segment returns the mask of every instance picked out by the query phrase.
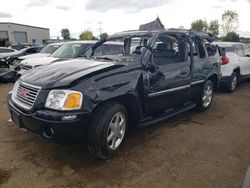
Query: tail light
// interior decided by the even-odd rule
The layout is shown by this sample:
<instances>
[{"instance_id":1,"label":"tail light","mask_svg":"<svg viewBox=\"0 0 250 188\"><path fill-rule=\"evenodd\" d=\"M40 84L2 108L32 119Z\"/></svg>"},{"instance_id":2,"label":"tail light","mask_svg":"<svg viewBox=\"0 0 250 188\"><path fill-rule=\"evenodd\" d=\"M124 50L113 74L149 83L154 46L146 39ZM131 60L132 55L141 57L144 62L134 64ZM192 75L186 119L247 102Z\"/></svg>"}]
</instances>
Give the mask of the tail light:
<instances>
[{"instance_id":1,"label":"tail light","mask_svg":"<svg viewBox=\"0 0 250 188\"><path fill-rule=\"evenodd\" d=\"M221 59L221 65L225 65L229 63L229 58L226 56L222 56Z\"/></svg>"}]
</instances>

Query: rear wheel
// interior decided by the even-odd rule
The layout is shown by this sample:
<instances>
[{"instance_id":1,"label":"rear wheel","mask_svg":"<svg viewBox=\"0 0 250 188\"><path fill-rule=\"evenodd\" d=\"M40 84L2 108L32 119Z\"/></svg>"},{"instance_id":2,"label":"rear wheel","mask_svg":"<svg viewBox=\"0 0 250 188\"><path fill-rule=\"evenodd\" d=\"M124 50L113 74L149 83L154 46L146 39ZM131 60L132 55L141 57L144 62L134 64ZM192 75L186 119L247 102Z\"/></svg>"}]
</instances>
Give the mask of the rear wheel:
<instances>
[{"instance_id":1,"label":"rear wheel","mask_svg":"<svg viewBox=\"0 0 250 188\"><path fill-rule=\"evenodd\" d=\"M226 84L226 90L231 93L235 91L237 87L238 81L238 73L237 72L233 72L230 78Z\"/></svg>"},{"instance_id":2,"label":"rear wheel","mask_svg":"<svg viewBox=\"0 0 250 188\"><path fill-rule=\"evenodd\" d=\"M208 80L207 80L204 85L202 94L200 96L197 103L197 110L200 111L206 111L211 105L213 100L214 94L214 85L212 81Z\"/></svg>"},{"instance_id":3,"label":"rear wheel","mask_svg":"<svg viewBox=\"0 0 250 188\"><path fill-rule=\"evenodd\" d=\"M122 104L118 103L108 103L103 105L96 110L94 114L89 128L88 135L88 148L90 152L94 155L99 158L106 159L110 158L117 152L121 145L124 139L127 129L127 110Z\"/></svg>"}]
</instances>

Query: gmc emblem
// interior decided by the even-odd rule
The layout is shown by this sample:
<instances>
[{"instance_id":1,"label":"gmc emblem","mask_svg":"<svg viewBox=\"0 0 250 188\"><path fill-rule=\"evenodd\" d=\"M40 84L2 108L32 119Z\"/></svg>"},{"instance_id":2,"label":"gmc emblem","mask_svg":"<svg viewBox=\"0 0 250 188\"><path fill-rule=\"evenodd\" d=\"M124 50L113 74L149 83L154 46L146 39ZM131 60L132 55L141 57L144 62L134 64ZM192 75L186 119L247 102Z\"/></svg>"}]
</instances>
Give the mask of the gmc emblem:
<instances>
[{"instance_id":1,"label":"gmc emblem","mask_svg":"<svg viewBox=\"0 0 250 188\"><path fill-rule=\"evenodd\" d=\"M18 94L22 97L27 98L27 96L29 92L26 90L21 88L18 90Z\"/></svg>"}]
</instances>

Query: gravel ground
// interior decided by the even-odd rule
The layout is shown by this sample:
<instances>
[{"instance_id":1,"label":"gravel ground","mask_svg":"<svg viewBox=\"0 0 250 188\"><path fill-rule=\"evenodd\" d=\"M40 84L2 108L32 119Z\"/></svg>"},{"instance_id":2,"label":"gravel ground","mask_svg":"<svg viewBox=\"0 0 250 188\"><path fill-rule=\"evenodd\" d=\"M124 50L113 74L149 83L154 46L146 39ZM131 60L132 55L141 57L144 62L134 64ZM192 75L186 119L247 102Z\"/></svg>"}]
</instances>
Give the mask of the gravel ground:
<instances>
[{"instance_id":1,"label":"gravel ground","mask_svg":"<svg viewBox=\"0 0 250 188\"><path fill-rule=\"evenodd\" d=\"M6 103L6 97L13 84L0 84L0 187L73 187L159 187L182 188L240 188L250 161L250 83L243 83L234 94L229 94L221 92L217 94L210 110L204 113L190 111L170 120L165 121L154 126L133 131L129 135L117 156L113 160L103 161L93 158L88 152L86 146L54 143L19 129L11 122Z\"/></svg>"}]
</instances>

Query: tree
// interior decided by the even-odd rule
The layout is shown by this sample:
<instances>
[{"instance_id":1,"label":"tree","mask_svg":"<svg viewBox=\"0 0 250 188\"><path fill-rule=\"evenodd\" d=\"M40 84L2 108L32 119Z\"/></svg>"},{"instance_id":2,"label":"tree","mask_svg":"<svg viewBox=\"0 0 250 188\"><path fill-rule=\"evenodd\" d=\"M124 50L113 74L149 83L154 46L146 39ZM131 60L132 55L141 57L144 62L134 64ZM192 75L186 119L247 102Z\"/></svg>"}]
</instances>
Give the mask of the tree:
<instances>
[{"instance_id":1,"label":"tree","mask_svg":"<svg viewBox=\"0 0 250 188\"><path fill-rule=\"evenodd\" d=\"M199 31L205 31L205 33L208 29L208 25L206 20L198 19L200 20L197 20L193 22L192 21L191 28L192 30Z\"/></svg>"},{"instance_id":2,"label":"tree","mask_svg":"<svg viewBox=\"0 0 250 188\"><path fill-rule=\"evenodd\" d=\"M70 32L68 28L65 28L61 30L61 34L64 40L69 40L70 38Z\"/></svg>"},{"instance_id":3,"label":"tree","mask_svg":"<svg viewBox=\"0 0 250 188\"><path fill-rule=\"evenodd\" d=\"M184 30L186 28L182 25L180 26L179 27L180 30Z\"/></svg>"},{"instance_id":4,"label":"tree","mask_svg":"<svg viewBox=\"0 0 250 188\"><path fill-rule=\"evenodd\" d=\"M94 37L93 35L92 40L98 40L100 39L95 36Z\"/></svg>"},{"instance_id":5,"label":"tree","mask_svg":"<svg viewBox=\"0 0 250 188\"><path fill-rule=\"evenodd\" d=\"M227 12L226 10L222 16L222 29L225 35L226 35L231 32L235 32L238 28L239 26L238 13L235 11L227 10Z\"/></svg>"},{"instance_id":6,"label":"tree","mask_svg":"<svg viewBox=\"0 0 250 188\"><path fill-rule=\"evenodd\" d=\"M208 32L215 36L218 36L219 34L219 24L218 20L212 20L209 24L208 28Z\"/></svg>"},{"instance_id":7,"label":"tree","mask_svg":"<svg viewBox=\"0 0 250 188\"><path fill-rule=\"evenodd\" d=\"M107 38L109 35L106 33L102 33L100 36L100 38L101 40Z\"/></svg>"},{"instance_id":8,"label":"tree","mask_svg":"<svg viewBox=\"0 0 250 188\"><path fill-rule=\"evenodd\" d=\"M80 40L93 40L94 36L92 32L87 30L83 32L79 35Z\"/></svg>"},{"instance_id":9,"label":"tree","mask_svg":"<svg viewBox=\"0 0 250 188\"><path fill-rule=\"evenodd\" d=\"M223 40L229 42L239 42L240 40L239 34L238 34L234 32L229 32Z\"/></svg>"}]
</instances>

